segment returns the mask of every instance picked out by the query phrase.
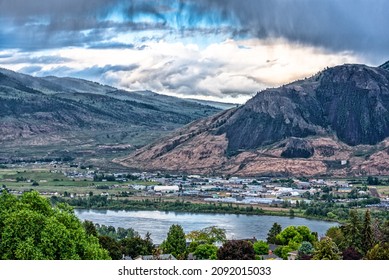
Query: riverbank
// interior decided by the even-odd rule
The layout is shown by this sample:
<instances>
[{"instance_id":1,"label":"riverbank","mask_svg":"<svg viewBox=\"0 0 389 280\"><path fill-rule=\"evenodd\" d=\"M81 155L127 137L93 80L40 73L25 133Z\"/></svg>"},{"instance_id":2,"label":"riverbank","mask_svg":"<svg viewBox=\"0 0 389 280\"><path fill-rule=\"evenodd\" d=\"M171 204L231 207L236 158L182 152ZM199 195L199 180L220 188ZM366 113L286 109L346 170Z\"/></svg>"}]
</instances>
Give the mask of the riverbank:
<instances>
[{"instance_id":1,"label":"riverbank","mask_svg":"<svg viewBox=\"0 0 389 280\"><path fill-rule=\"evenodd\" d=\"M274 223L278 223L283 228L290 226L306 226L313 231L318 233L318 236L324 236L329 227L340 225L338 223L315 220L297 217L260 215L201 213L189 213L170 211L159 211L155 210L149 211L137 211L133 210L129 211L123 210L75 210L75 214L82 220L88 220L97 224L115 227L130 228L136 231L142 236L149 232L154 243L159 244L165 239L171 225L176 224L181 225L185 232L188 233L194 230L200 230L213 225L226 230L227 238L232 239L244 239L256 237L259 240L266 240L268 232Z\"/></svg>"},{"instance_id":2,"label":"riverbank","mask_svg":"<svg viewBox=\"0 0 389 280\"><path fill-rule=\"evenodd\" d=\"M343 221L339 219L332 219L328 217L317 217L305 215L304 209L275 207L255 205L243 205L228 203L220 203L199 201L173 200L151 199L147 198L139 200L131 199L121 199L117 200L111 199L97 199L98 197L94 199L65 199L66 202L78 209L108 210L121 211L119 210L132 211L162 211L169 212L192 213L219 214L228 214L261 215L287 217L296 217L322 221L343 223Z\"/></svg>"}]
</instances>

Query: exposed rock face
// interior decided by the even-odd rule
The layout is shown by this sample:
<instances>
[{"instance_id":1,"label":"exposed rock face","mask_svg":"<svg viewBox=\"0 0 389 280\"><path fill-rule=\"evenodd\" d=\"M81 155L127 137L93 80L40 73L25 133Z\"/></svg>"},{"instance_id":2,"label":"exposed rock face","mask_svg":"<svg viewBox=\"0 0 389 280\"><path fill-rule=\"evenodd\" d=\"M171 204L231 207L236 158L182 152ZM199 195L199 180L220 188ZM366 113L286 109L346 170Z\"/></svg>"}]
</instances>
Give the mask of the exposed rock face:
<instances>
[{"instance_id":1,"label":"exposed rock face","mask_svg":"<svg viewBox=\"0 0 389 280\"><path fill-rule=\"evenodd\" d=\"M282 151L281 156L281 157L286 158L308 158L312 157L314 153L314 149L311 144L307 141L303 139L295 138L290 138L288 140L284 150Z\"/></svg>"},{"instance_id":2,"label":"exposed rock face","mask_svg":"<svg viewBox=\"0 0 389 280\"><path fill-rule=\"evenodd\" d=\"M389 114L387 109L389 105L389 72L383 70L379 68L374 68L357 65L349 65L336 67L328 70L322 75L320 85L316 91L317 97L323 109L323 117L341 141L353 146L361 144L375 145L389 136Z\"/></svg>"},{"instance_id":3,"label":"exposed rock face","mask_svg":"<svg viewBox=\"0 0 389 280\"><path fill-rule=\"evenodd\" d=\"M307 175L384 174L389 173L385 140L389 135L389 72L382 68L369 67L364 65L342 65L325 70L310 78L292 83L275 89L270 89L260 92L243 106L195 123L181 129L175 134L153 145L144 148L124 159L118 160L122 164L133 167L140 163L139 169L144 169L197 172L198 173L224 173L242 175ZM192 137L178 138L178 135L188 135L189 130Z\"/></svg>"},{"instance_id":4,"label":"exposed rock face","mask_svg":"<svg viewBox=\"0 0 389 280\"><path fill-rule=\"evenodd\" d=\"M289 137L303 137L333 133L343 142L353 146L361 144L367 144L374 145L389 136L389 114L387 109L389 105L389 72L382 69L358 65L344 65L329 69L306 80L300 81L275 89L271 89L260 92L237 111L218 132L221 134L226 133L229 142L228 147L229 151L235 151L243 149L255 149L264 145L271 144Z\"/></svg>"}]
</instances>

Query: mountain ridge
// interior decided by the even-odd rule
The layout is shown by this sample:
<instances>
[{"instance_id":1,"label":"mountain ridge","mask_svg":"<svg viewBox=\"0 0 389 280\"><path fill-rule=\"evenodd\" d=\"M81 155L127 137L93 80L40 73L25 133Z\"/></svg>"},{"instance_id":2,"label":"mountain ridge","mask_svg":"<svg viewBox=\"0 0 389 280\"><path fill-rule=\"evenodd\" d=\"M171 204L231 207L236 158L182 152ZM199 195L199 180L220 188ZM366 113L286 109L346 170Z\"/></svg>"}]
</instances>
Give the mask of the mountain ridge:
<instances>
[{"instance_id":1,"label":"mountain ridge","mask_svg":"<svg viewBox=\"0 0 389 280\"><path fill-rule=\"evenodd\" d=\"M4 136L0 140L3 149L0 153L0 162L7 162L12 158L45 157L53 153L62 153L62 151L74 150L74 154L80 154L80 159L87 154L93 154L99 156L96 151L101 146L111 145L116 146L125 145L133 149L144 145L164 134L197 119L218 113L221 109L174 97L161 95L156 93L143 94L142 92L130 92L89 81L75 78L42 77L35 77L0 68L0 134Z\"/></svg>"},{"instance_id":2,"label":"mountain ridge","mask_svg":"<svg viewBox=\"0 0 389 280\"><path fill-rule=\"evenodd\" d=\"M135 162L140 163L140 168L147 170L164 170L186 172L230 174L255 176L259 174L264 175L345 175L350 174L359 175L372 173L377 174L389 174L389 154L387 137L389 136L389 101L389 71L380 68L354 64L346 64L326 69L309 78L297 81L280 87L259 92L245 104L203 121L198 121L181 129L177 132L154 145L150 145L115 161L129 167L133 167Z\"/></svg>"}]
</instances>

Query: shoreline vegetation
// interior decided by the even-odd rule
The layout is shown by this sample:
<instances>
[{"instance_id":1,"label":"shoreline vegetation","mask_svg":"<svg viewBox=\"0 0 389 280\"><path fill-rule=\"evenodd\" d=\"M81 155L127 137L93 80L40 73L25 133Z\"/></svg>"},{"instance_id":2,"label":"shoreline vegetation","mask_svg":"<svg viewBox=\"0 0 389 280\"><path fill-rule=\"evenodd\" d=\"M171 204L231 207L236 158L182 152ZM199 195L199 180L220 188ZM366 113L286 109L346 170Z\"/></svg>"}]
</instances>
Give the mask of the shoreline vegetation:
<instances>
[{"instance_id":1,"label":"shoreline vegetation","mask_svg":"<svg viewBox=\"0 0 389 280\"><path fill-rule=\"evenodd\" d=\"M320 238L306 226L288 226L283 229L275 222L269 231L266 240L226 240L225 230L213 226L185 234L181 225L172 225L165 240L158 246L152 243L149 232L143 238L132 229L115 228L111 226L98 226L89 221L81 222L74 213L74 208L107 209L116 206L119 210L124 203L129 204L129 200L116 200L93 196L83 199L46 198L35 191L26 192L19 196L11 194L4 190L0 195L0 254L0 259L118 259L137 259L144 256L159 260L163 253L178 259L189 259L189 252L197 259L228 259L232 260L245 259L264 259L339 260L365 259L372 260L389 260L389 219L378 220L372 216L370 209L347 209L348 219L341 225L328 228L325 238ZM256 213L266 215L267 211L250 206L243 208L234 205L196 204L182 201L168 202L146 200L140 201L132 201L127 209L139 209L143 207L165 209L170 209L176 211L191 210L191 212L204 210L216 213L221 211L233 213L239 210L239 214ZM270 253L270 245L276 245L274 252ZM214 244L219 241L223 242L220 248ZM187 239L191 240L188 247Z\"/></svg>"},{"instance_id":2,"label":"shoreline vegetation","mask_svg":"<svg viewBox=\"0 0 389 280\"><path fill-rule=\"evenodd\" d=\"M85 199L66 199L58 197L52 197L51 200L53 204L60 202L65 202L72 206L76 209L95 210L131 211L162 211L169 212L198 213L219 214L254 215L277 216L288 217L292 218L296 217L308 219L332 222L344 223L346 221L327 217L313 216L306 215L303 209L299 209L272 207L262 207L259 205L250 205L246 206L229 203L205 203L185 201L175 200L177 201L162 201L158 199L128 200L112 200L108 199L103 203L95 203L92 201Z\"/></svg>"}]
</instances>

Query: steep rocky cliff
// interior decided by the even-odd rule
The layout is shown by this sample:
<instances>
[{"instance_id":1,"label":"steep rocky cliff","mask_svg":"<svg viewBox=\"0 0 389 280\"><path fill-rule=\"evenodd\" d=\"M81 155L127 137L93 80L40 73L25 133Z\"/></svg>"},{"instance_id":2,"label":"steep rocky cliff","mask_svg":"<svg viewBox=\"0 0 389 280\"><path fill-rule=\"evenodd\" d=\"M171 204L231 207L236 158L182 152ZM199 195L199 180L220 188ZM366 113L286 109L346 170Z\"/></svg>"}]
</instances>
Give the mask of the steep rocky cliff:
<instances>
[{"instance_id":1,"label":"steep rocky cliff","mask_svg":"<svg viewBox=\"0 0 389 280\"><path fill-rule=\"evenodd\" d=\"M203 173L224 173L246 175L265 174L269 175L292 174L316 175L345 174L389 174L388 147L386 139L389 135L389 72L382 67L372 67L348 64L327 69L311 77L278 88L265 90L259 93L244 105L207 119L196 122L179 130L174 134L153 145L148 146L125 158L116 160L125 165L145 169L179 171Z\"/></svg>"}]
</instances>

